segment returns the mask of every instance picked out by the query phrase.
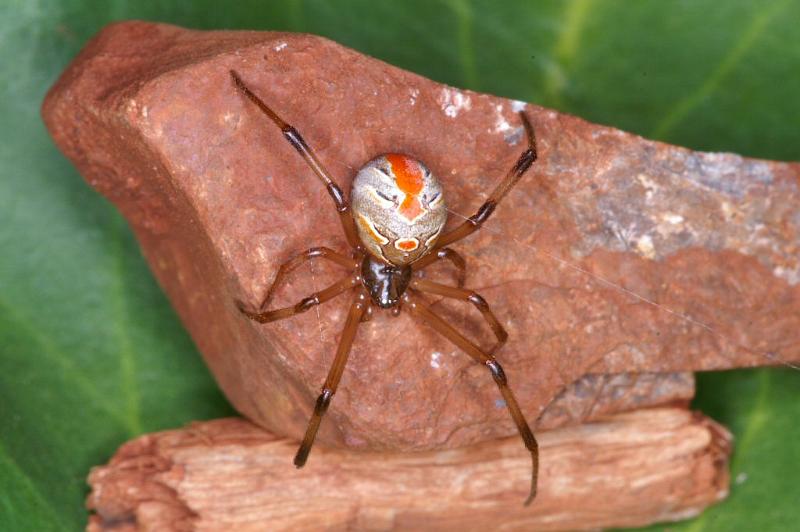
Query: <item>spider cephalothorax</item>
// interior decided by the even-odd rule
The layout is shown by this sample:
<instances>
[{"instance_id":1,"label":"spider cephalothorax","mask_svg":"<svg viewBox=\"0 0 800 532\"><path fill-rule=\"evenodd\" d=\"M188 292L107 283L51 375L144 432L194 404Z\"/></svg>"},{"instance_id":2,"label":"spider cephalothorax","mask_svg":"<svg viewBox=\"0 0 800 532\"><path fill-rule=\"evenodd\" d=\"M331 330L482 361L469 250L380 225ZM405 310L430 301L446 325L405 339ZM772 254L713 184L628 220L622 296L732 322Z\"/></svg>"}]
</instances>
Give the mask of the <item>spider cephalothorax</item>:
<instances>
[{"instance_id":1,"label":"spider cephalothorax","mask_svg":"<svg viewBox=\"0 0 800 532\"><path fill-rule=\"evenodd\" d=\"M373 306L391 310L396 316L402 308L417 316L478 362L486 366L497 386L532 459L532 475L527 505L535 498L538 472L538 445L509 386L503 369L493 355L506 342L508 335L480 294L464 288L465 262L457 252L445 246L462 239L477 230L491 216L498 204L537 158L533 128L523 112L520 117L527 133L528 146L511 169L473 216L449 232L442 234L447 214L442 187L425 165L409 155L390 153L375 158L360 169L353 182L351 194L352 205L296 129L284 121L244 84L236 72L230 71L235 86L278 126L287 140L299 153L327 189L334 202L347 240L353 251L351 257L323 247L310 248L282 265L260 306L254 310L240 303L239 307L249 318L262 323L283 319L308 310L347 291L355 292L332 366L317 401L305 435L294 460L296 467L302 467L306 461L321 421L338 386L360 322L370 319ZM351 270L345 278L289 307L267 310L275 290L289 273L305 261L315 258L324 258ZM424 293L460 300L474 305L487 322L498 340L490 350L483 350L433 311L422 297ZM451 286L424 279L413 274L442 259L449 260L458 270L458 286Z\"/></svg>"}]
</instances>

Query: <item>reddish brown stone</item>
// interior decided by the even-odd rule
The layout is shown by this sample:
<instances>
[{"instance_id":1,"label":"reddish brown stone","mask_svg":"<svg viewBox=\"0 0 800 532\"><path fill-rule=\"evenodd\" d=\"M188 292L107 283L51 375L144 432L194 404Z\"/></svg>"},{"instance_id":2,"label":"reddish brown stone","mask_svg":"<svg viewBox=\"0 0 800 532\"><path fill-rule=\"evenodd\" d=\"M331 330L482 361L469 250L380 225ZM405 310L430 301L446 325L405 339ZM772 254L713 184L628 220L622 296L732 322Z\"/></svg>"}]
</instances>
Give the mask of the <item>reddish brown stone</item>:
<instances>
[{"instance_id":1,"label":"reddish brown stone","mask_svg":"<svg viewBox=\"0 0 800 532\"><path fill-rule=\"evenodd\" d=\"M304 315L262 326L243 318L233 303L236 298L255 304L262 298L280 263L314 244L346 250L334 208L320 184L276 128L234 90L227 71L235 67L249 85L299 129L346 191L358 166L383 151L404 151L423 160L443 181L453 224L473 213L523 149L516 102L443 86L314 36L277 33L187 31L169 26L137 22L111 25L88 45L49 93L42 112L53 137L92 185L113 201L129 220L155 273L230 400L245 415L278 434L299 437L330 363L349 297L342 297ZM524 109L536 127L541 158L504 201L483 230L454 246L468 262L467 284L482 292L511 336L498 355L528 417L534 419L567 387L591 374L680 372L800 360L800 165L746 159L736 155L698 153L648 140L528 104ZM515 433L490 375L430 329L404 314L397 319L379 311L373 320L362 325L344 377L319 438L324 443L376 449L427 449L460 445ZM623 401L608 400L602 385L590 408L564 409L545 415L539 428L583 420L580 411L592 416L686 396L662 391L659 383L650 394ZM300 270L276 303L291 303L342 275L333 266L316 264ZM489 344L490 332L468 306L449 301L434 306L453 323ZM431 274L448 280L450 269L436 266Z\"/></svg>"}]
</instances>

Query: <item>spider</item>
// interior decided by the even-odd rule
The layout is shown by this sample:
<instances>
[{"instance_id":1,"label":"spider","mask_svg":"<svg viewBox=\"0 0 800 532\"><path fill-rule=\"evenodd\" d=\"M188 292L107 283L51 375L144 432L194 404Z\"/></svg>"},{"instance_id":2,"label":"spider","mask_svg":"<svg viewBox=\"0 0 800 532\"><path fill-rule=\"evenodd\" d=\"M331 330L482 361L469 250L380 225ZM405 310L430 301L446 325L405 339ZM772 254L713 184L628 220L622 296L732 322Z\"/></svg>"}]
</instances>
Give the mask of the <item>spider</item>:
<instances>
[{"instance_id":1,"label":"spider","mask_svg":"<svg viewBox=\"0 0 800 532\"><path fill-rule=\"evenodd\" d=\"M258 309L254 311L238 301L239 310L251 319L263 324L284 319L306 311L348 291L355 292L339 342L335 356L294 461L295 467L302 468L306 462L322 419L339 384L360 322L370 320L374 306L390 310L396 317L404 308L422 320L490 371L532 460L531 486L525 505L529 505L536 495L538 470L538 444L508 384L506 374L493 355L506 342L508 335L482 296L464 287L466 267L463 257L448 246L477 231L537 158L534 130L525 114L518 113L527 134L528 146L476 213L454 229L442 235L447 216L442 187L438 180L423 163L408 155L399 153L383 154L366 163L358 172L352 184L350 202L297 130L281 118L245 84L236 71L230 70L234 86L263 112L275 124L320 180L333 200L346 238L354 253L349 257L325 247L310 248L281 265L272 284ZM289 273L305 262L320 257L352 270L348 276L326 288L303 299L292 306L267 311L275 292ZM469 302L478 309L498 340L490 350L483 350L435 313L421 297L422 293ZM429 281L413 274L442 259L452 262L458 273L456 287Z\"/></svg>"}]
</instances>

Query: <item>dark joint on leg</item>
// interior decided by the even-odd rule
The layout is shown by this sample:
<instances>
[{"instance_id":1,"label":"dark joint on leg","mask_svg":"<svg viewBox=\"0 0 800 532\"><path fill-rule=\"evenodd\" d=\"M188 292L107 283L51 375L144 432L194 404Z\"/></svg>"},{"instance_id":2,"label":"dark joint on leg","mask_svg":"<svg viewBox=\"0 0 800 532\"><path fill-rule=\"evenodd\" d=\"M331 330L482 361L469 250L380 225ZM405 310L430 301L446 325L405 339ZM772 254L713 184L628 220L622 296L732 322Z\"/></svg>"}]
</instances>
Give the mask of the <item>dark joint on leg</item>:
<instances>
[{"instance_id":1,"label":"dark joint on leg","mask_svg":"<svg viewBox=\"0 0 800 532\"><path fill-rule=\"evenodd\" d=\"M493 378L498 385L505 386L507 385L507 379L503 370L499 363L495 360L490 360L485 363L491 372Z\"/></svg>"},{"instance_id":2,"label":"dark joint on leg","mask_svg":"<svg viewBox=\"0 0 800 532\"><path fill-rule=\"evenodd\" d=\"M483 297L478 294L473 292L468 298L469 301L478 307L487 309L488 305Z\"/></svg>"},{"instance_id":3,"label":"dark joint on leg","mask_svg":"<svg viewBox=\"0 0 800 532\"><path fill-rule=\"evenodd\" d=\"M317 293L305 298L298 303L295 307L297 313L304 312L315 306L321 304Z\"/></svg>"},{"instance_id":4,"label":"dark joint on leg","mask_svg":"<svg viewBox=\"0 0 800 532\"><path fill-rule=\"evenodd\" d=\"M526 429L521 433L526 449L530 451L530 452L534 452L538 451L538 443L535 438L533 434L527 426Z\"/></svg>"},{"instance_id":5,"label":"dark joint on leg","mask_svg":"<svg viewBox=\"0 0 800 532\"><path fill-rule=\"evenodd\" d=\"M497 204L493 201L487 201L480 207L477 213L473 216L468 219L474 225L480 225L486 221L489 218L496 208Z\"/></svg>"},{"instance_id":6,"label":"dark joint on leg","mask_svg":"<svg viewBox=\"0 0 800 532\"><path fill-rule=\"evenodd\" d=\"M339 212L344 212L348 210L349 206L340 187L334 183L332 182L327 184L327 189L329 193L333 199Z\"/></svg>"},{"instance_id":7,"label":"dark joint on leg","mask_svg":"<svg viewBox=\"0 0 800 532\"><path fill-rule=\"evenodd\" d=\"M320 395L317 400L315 405L314 414L320 416L322 416L327 410L331 400L333 393L329 388L325 388Z\"/></svg>"},{"instance_id":8,"label":"dark joint on leg","mask_svg":"<svg viewBox=\"0 0 800 532\"><path fill-rule=\"evenodd\" d=\"M520 176L525 173L536 159L537 157L536 153L533 149L529 149L524 152L513 169L513 173L518 176Z\"/></svg>"},{"instance_id":9,"label":"dark joint on leg","mask_svg":"<svg viewBox=\"0 0 800 532\"><path fill-rule=\"evenodd\" d=\"M294 127L287 125L282 130L284 136L295 149L302 154L303 153L308 150L307 145L302 137L299 133Z\"/></svg>"}]
</instances>

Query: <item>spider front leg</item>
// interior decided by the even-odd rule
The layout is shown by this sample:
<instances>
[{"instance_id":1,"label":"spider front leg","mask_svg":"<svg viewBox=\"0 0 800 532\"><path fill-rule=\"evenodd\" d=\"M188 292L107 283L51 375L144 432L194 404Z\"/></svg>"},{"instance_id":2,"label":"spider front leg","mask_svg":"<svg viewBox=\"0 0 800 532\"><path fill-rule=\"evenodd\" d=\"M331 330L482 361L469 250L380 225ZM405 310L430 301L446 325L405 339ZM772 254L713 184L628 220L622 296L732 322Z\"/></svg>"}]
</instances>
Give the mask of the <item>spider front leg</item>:
<instances>
[{"instance_id":1,"label":"spider front leg","mask_svg":"<svg viewBox=\"0 0 800 532\"><path fill-rule=\"evenodd\" d=\"M475 360L488 368L505 402L511 416L523 441L531 456L532 462L532 470L531 483L529 495L524 504L529 505L536 496L539 463L538 452L538 444L509 386L503 369L493 356L484 352L475 344L437 315L422 301L417 292L410 288L403 297L407 308L414 314L420 317L435 330L465 352Z\"/></svg>"},{"instance_id":2,"label":"spider front leg","mask_svg":"<svg viewBox=\"0 0 800 532\"><path fill-rule=\"evenodd\" d=\"M525 128L528 140L528 147L521 155L515 164L493 191L489 197L474 215L453 230L441 236L436 244L436 248L442 248L467 236L478 230L494 211L501 200L519 180L537 158L537 152L535 136L533 128L525 114L521 112L519 114Z\"/></svg>"},{"instance_id":3,"label":"spider front leg","mask_svg":"<svg viewBox=\"0 0 800 532\"><path fill-rule=\"evenodd\" d=\"M349 244L356 249L364 249L358 237L350 205L343 192L319 160L314 152L295 128L286 122L276 113L246 85L236 71L230 69L230 74L235 86L239 90L251 101L279 128L286 139L298 152L310 168L317 176L326 188L334 203L344 232Z\"/></svg>"},{"instance_id":4,"label":"spider front leg","mask_svg":"<svg viewBox=\"0 0 800 532\"><path fill-rule=\"evenodd\" d=\"M302 442L294 459L294 463L297 468L301 468L305 464L314 441L321 421L339 384L360 322L370 303L368 295L364 289L359 289L352 304L342 333L334 360L317 401Z\"/></svg>"},{"instance_id":5,"label":"spider front leg","mask_svg":"<svg viewBox=\"0 0 800 532\"><path fill-rule=\"evenodd\" d=\"M413 271L419 271L434 263L444 259L449 260L457 269L457 283L459 288L464 286L466 278L466 263L462 256L455 251L449 248L435 249L435 251L424 256L412 265Z\"/></svg>"}]
</instances>

